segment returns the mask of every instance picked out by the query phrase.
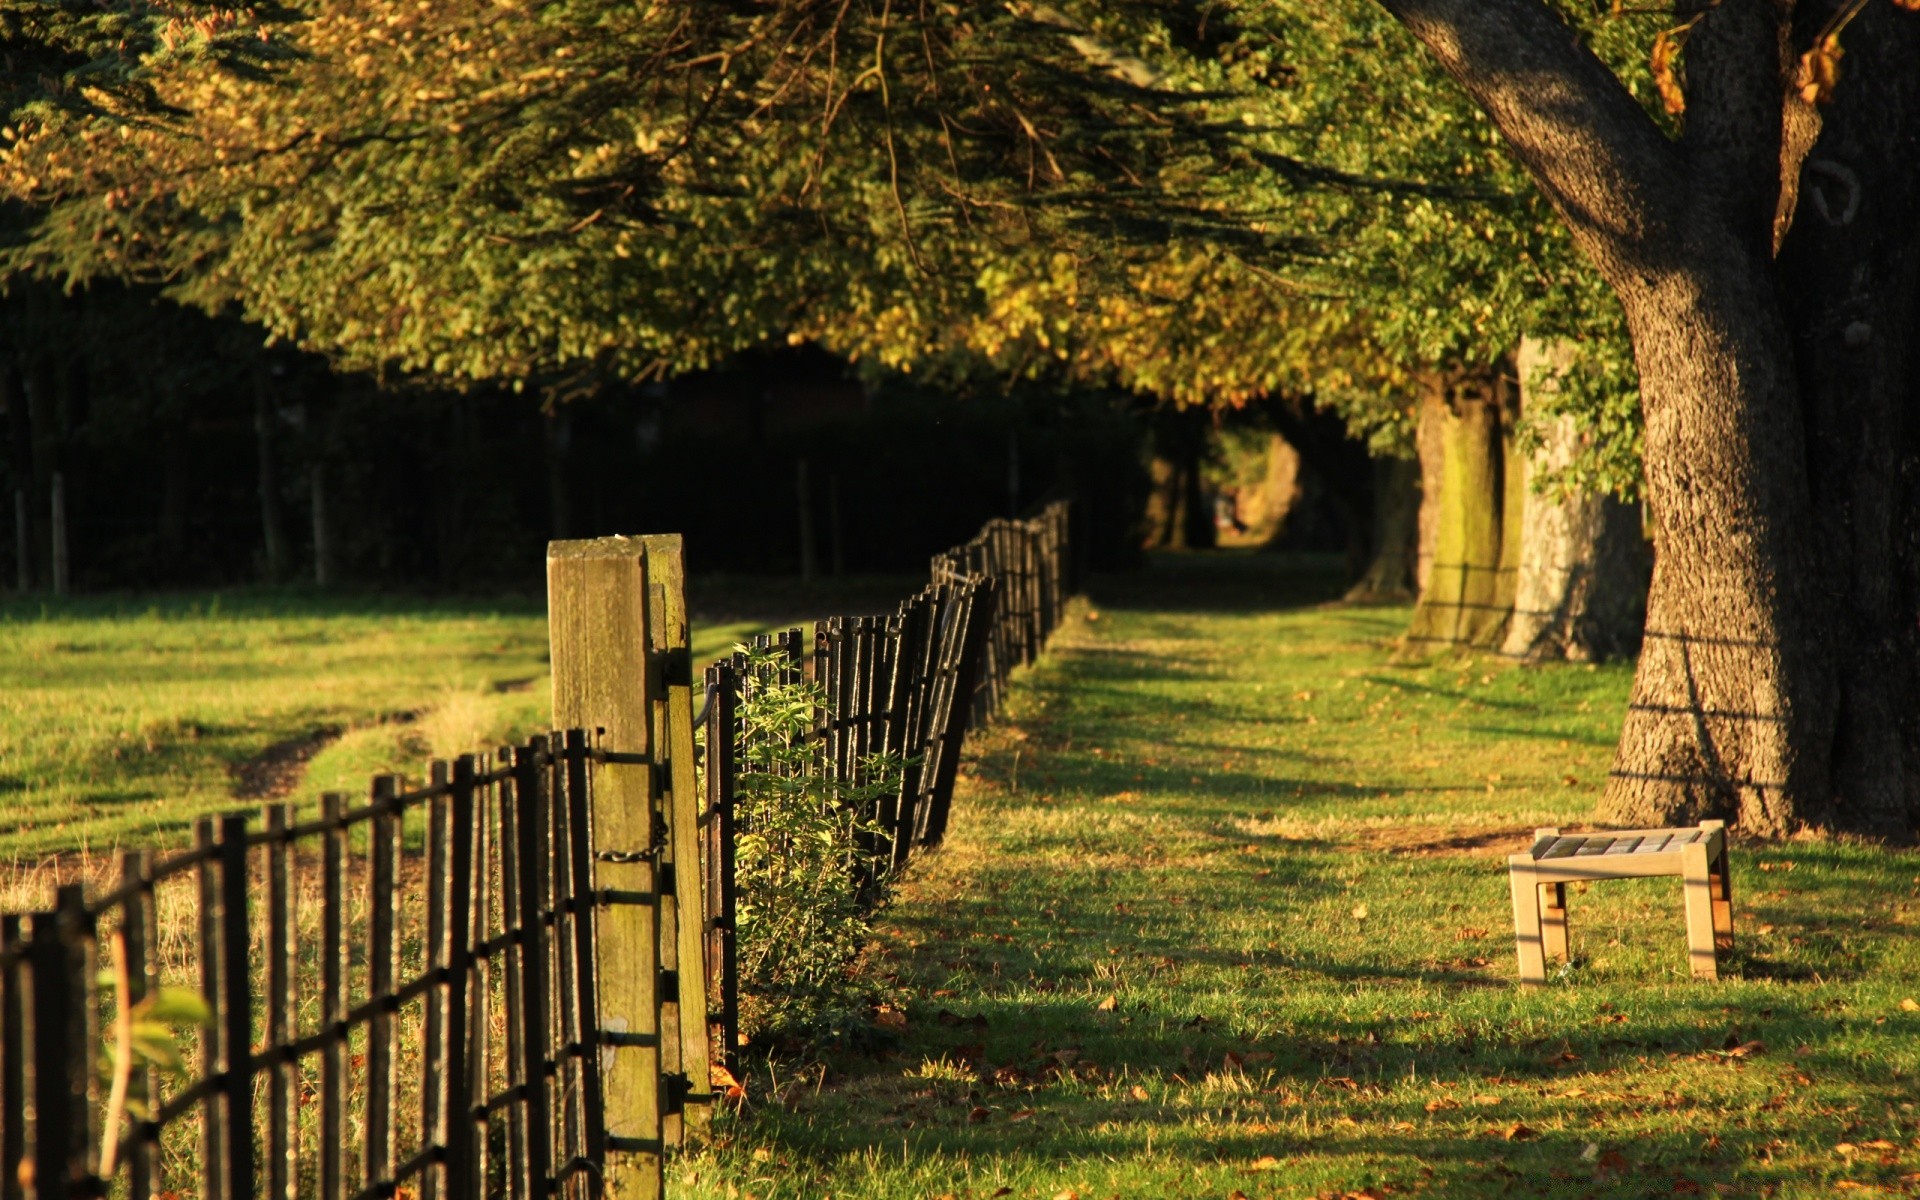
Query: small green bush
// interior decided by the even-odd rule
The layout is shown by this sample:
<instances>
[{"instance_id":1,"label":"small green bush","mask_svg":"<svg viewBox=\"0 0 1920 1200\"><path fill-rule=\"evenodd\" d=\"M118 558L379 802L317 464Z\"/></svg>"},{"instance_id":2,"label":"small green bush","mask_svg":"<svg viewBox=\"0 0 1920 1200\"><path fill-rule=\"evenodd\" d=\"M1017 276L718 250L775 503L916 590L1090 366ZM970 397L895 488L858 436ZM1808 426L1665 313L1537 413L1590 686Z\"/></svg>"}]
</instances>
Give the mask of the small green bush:
<instances>
[{"instance_id":1,"label":"small green bush","mask_svg":"<svg viewBox=\"0 0 1920 1200\"><path fill-rule=\"evenodd\" d=\"M887 864L873 849L879 829L859 815L899 785L904 764L899 755L875 754L863 760L858 786L835 780L816 732L825 690L811 682L781 683L777 654L748 652L749 687L739 706L744 745L736 770L736 922L743 1032L751 1042L830 1040L864 1024L869 1003L857 973L857 958L869 935L868 913L884 896L861 880L874 879L883 890Z\"/></svg>"}]
</instances>

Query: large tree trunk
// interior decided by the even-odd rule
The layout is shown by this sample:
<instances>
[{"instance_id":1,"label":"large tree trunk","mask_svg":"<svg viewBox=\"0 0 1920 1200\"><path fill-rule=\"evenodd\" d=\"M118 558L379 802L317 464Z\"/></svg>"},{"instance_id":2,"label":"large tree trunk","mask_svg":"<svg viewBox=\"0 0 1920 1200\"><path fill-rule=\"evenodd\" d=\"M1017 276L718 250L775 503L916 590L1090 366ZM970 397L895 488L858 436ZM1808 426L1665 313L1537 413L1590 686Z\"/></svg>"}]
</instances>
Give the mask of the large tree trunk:
<instances>
[{"instance_id":1,"label":"large tree trunk","mask_svg":"<svg viewBox=\"0 0 1920 1200\"><path fill-rule=\"evenodd\" d=\"M1536 485L1542 476L1568 466L1578 448L1579 433L1571 416L1560 416L1543 425L1539 447L1523 461L1522 490L1524 497L1514 608L1501 653L1532 662L1556 660L1594 661L1634 654L1640 646L1651 560L1637 507L1605 494L1544 492ZM1515 359L1524 412L1537 403L1537 392L1552 392L1570 365L1573 345L1525 338Z\"/></svg>"},{"instance_id":2,"label":"large tree trunk","mask_svg":"<svg viewBox=\"0 0 1920 1200\"><path fill-rule=\"evenodd\" d=\"M1911 414L1920 402L1920 364L1912 344L1920 308L1920 157L1920 18L1877 3L1864 10L1846 35L1846 73L1806 162L1797 208L1778 263L1810 438L1807 449L1818 565L1813 584L1839 598L1823 619L1820 653L1831 658L1839 687L1831 754L1834 822L1838 827L1898 837L1920 822L1920 684L1915 676L1920 657L1920 522L1916 521L1920 469Z\"/></svg>"},{"instance_id":3,"label":"large tree trunk","mask_svg":"<svg viewBox=\"0 0 1920 1200\"><path fill-rule=\"evenodd\" d=\"M1657 546L1644 649L1601 817L1626 824L1666 823L1711 814L1734 816L1748 831L1781 835L1806 826L1905 836L1915 823L1914 648L1916 609L1914 514L1901 472L1913 469L1905 412L1916 388L1905 342L1915 313L1915 175L1920 169L1920 20L1887 4L1869 4L1847 30L1847 73L1820 114L1800 101L1792 70L1825 14L1767 0L1731 0L1701 9L1687 41L1686 133L1676 144L1542 0L1382 0L1482 106L1624 304L1641 375L1647 493Z\"/></svg>"},{"instance_id":4,"label":"large tree trunk","mask_svg":"<svg viewBox=\"0 0 1920 1200\"><path fill-rule=\"evenodd\" d=\"M1432 377L1422 403L1438 414L1425 420L1437 426L1441 463L1431 562L1405 641L1409 649L1426 650L1448 645L1497 647L1512 609L1517 553L1520 485L1512 439L1513 415L1510 389L1503 372L1495 368L1456 377Z\"/></svg>"}]
</instances>

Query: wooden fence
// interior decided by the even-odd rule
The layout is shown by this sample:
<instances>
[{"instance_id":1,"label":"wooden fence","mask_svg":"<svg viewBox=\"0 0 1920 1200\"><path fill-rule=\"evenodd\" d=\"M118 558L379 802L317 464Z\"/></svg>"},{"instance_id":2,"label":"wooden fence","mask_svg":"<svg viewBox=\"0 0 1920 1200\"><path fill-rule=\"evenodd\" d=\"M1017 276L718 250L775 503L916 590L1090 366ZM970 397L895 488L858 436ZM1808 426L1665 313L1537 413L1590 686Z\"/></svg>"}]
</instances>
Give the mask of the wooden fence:
<instances>
[{"instance_id":1,"label":"wooden fence","mask_svg":"<svg viewBox=\"0 0 1920 1200\"><path fill-rule=\"evenodd\" d=\"M0 1196L68 1197L119 1195L135 1200L196 1193L207 1200L392 1198L403 1188L427 1200L492 1194L522 1200L596 1192L606 1154L595 927L597 907L616 899L595 891L590 760L606 758L575 730L488 757L433 764L429 786L403 791L395 777L379 777L362 805L331 794L304 816L292 805L197 822L195 847L170 856L124 855L119 886L89 900L78 885L61 887L53 909L0 921ZM150 1021L167 988L204 996L212 1021L177 1028L188 1070L170 1072ZM162 947L161 904L184 903L192 912L189 943ZM406 836L418 836L424 854L402 858Z\"/></svg>"},{"instance_id":2,"label":"wooden fence","mask_svg":"<svg viewBox=\"0 0 1920 1200\"><path fill-rule=\"evenodd\" d=\"M710 1061L738 1068L732 860L738 699L756 684L740 660L707 671L709 760L697 773L681 539L668 536L553 543L548 563L555 724L576 728L489 756L432 764L422 788L379 776L362 804L329 794L310 815L288 804L197 823L194 848L168 856L125 854L118 885L95 897L69 885L47 911L0 917L0 1200L200 1198L204 1200L469 1200L664 1196L664 1155L700 1132L714 1100ZM941 839L966 729L995 710L1009 670L1038 653L1070 590L1063 504L1028 522L999 522L936 562L934 583L884 618L832 618L815 629L813 671L830 698L819 732L824 763L851 780L870 750L894 750L913 765L875 813L888 864ZM170 996L203 1002L212 1019L162 1027ZM792 679L803 669L803 641L797 630L773 640Z\"/></svg>"},{"instance_id":3,"label":"wooden fence","mask_svg":"<svg viewBox=\"0 0 1920 1200\"><path fill-rule=\"evenodd\" d=\"M916 848L936 845L944 838L964 740L971 725L991 717L1013 667L1032 661L1061 619L1069 592L1069 505L1059 501L1028 521L991 521L975 540L935 558L932 584L886 616L833 617L816 623L810 667L804 657L801 630L755 639L755 655L736 654L707 668L708 824L704 890L713 919L708 941L709 992L715 999L715 1054L731 1070L738 1069L738 975L733 937L735 782L746 751L737 705L768 681L812 678L826 701L816 719L814 768L838 784L861 785L869 755L884 752L905 761L899 784L861 815L877 831L857 865L857 883L870 899L879 894L879 871L899 871Z\"/></svg>"},{"instance_id":4,"label":"wooden fence","mask_svg":"<svg viewBox=\"0 0 1920 1200\"><path fill-rule=\"evenodd\" d=\"M934 584L969 579L994 579L998 598L983 664L973 696L974 717L983 722L998 712L1013 669L1032 663L1061 619L1065 603L1077 588L1075 560L1070 548L1071 512L1069 501L1055 501L1031 519L990 521L972 541L934 556L931 564Z\"/></svg>"}]
</instances>

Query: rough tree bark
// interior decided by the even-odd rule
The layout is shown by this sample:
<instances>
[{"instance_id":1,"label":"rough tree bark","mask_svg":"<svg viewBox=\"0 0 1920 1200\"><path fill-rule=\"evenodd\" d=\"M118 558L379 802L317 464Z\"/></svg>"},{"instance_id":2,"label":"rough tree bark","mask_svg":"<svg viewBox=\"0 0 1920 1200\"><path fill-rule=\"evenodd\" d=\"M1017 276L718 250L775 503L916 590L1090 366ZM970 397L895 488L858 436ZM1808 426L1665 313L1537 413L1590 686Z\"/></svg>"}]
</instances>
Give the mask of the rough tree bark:
<instances>
[{"instance_id":1,"label":"rough tree bark","mask_svg":"<svg viewBox=\"0 0 1920 1200\"><path fill-rule=\"evenodd\" d=\"M1644 647L1601 818L1631 825L1729 815L1754 832L1782 834L1807 825L1905 837L1915 821L1913 774L1912 683L1913 519L1896 471L1911 455L1898 413L1911 401L1914 384L1903 346L1848 345L1849 314L1862 300L1912 315L1914 230L1912 223L1920 15L1872 2L1848 30L1849 67L1829 106L1814 115L1797 98L1792 66L1827 13L1811 4L1732 0L1701 9L1688 41L1686 134L1673 142L1542 0L1382 0L1484 109L1623 303L1639 367L1644 411L1646 486L1658 543ZM1856 228L1805 229L1813 185L1841 177L1818 164L1832 161L1858 183ZM1854 204L1823 191L1826 209ZM1785 283L1814 285L1789 301ZM1834 380L1835 358L1852 387Z\"/></svg>"},{"instance_id":2,"label":"rough tree bark","mask_svg":"<svg viewBox=\"0 0 1920 1200\"><path fill-rule=\"evenodd\" d=\"M1560 416L1543 427L1539 447L1522 461L1521 491L1524 496L1513 612L1501 648L1502 654L1532 662L1556 660L1593 661L1635 654L1640 646L1651 560L1637 507L1608 494L1583 493L1564 495L1542 492L1536 485L1540 476L1567 466L1578 448L1578 432L1571 416ZM1515 359L1523 413L1537 402L1536 392L1551 392L1570 365L1573 346L1524 338Z\"/></svg>"},{"instance_id":3,"label":"rough tree bark","mask_svg":"<svg viewBox=\"0 0 1920 1200\"><path fill-rule=\"evenodd\" d=\"M1512 609L1518 549L1519 483L1512 437L1514 414L1510 387L1502 370L1491 368L1467 374L1433 375L1424 380L1422 428L1428 431L1427 441L1437 447L1438 487L1430 486L1432 541L1425 581L1404 643L1411 650L1430 650L1449 645L1497 647Z\"/></svg>"}]
</instances>

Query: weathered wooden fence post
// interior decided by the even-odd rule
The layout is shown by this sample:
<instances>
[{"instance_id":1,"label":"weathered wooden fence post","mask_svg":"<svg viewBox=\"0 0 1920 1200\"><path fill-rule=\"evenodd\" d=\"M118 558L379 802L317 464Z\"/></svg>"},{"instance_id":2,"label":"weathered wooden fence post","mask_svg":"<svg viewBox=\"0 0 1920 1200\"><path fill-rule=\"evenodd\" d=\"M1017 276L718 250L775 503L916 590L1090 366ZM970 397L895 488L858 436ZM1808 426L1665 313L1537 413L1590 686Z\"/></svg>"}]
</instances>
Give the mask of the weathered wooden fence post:
<instances>
[{"instance_id":1,"label":"weathered wooden fence post","mask_svg":"<svg viewBox=\"0 0 1920 1200\"><path fill-rule=\"evenodd\" d=\"M656 751L650 698L662 666L651 655L648 555L643 541L616 537L549 544L548 589L554 727L599 730L603 746L627 759L598 769L592 792L598 882L604 909L597 922L600 964L598 1004L610 1155L606 1183L623 1200L653 1200L664 1195L659 980L660 917L652 755Z\"/></svg>"}]
</instances>

